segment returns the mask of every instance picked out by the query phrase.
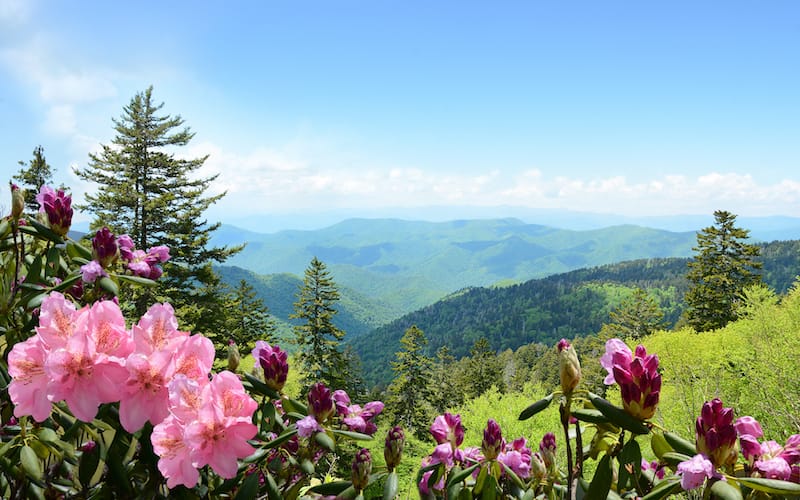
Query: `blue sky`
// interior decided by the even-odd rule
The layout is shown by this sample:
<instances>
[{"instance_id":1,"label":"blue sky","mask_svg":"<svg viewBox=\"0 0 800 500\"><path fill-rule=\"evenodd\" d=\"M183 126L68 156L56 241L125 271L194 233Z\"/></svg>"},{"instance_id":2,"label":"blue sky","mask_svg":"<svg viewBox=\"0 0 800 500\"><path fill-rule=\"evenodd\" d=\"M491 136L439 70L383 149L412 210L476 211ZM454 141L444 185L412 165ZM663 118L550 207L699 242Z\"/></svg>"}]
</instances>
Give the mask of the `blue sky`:
<instances>
[{"instance_id":1,"label":"blue sky","mask_svg":"<svg viewBox=\"0 0 800 500\"><path fill-rule=\"evenodd\" d=\"M211 213L212 218L233 221L246 215L308 213L343 210L367 215L414 207L531 207L636 215L707 214L721 208L744 216L800 215L800 2L544 2L405 2L383 1L258 2L148 1L143 2L0 0L0 171L7 179L40 143L60 182L70 185L77 199L96 186L75 179L70 166L86 164L88 154L113 138L112 122L135 93L151 85L166 114L180 114L197 135L182 156L211 155L200 174L220 174L212 190L229 194Z\"/></svg>"}]
</instances>

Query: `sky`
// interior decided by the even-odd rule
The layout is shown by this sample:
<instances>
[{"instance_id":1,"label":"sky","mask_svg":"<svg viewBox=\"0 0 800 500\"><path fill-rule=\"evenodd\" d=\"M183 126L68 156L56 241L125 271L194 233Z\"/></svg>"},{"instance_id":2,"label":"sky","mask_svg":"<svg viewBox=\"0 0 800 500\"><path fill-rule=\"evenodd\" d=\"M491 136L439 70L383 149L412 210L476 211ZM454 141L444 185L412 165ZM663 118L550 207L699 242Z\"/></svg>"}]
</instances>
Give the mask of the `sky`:
<instances>
[{"instance_id":1,"label":"sky","mask_svg":"<svg viewBox=\"0 0 800 500\"><path fill-rule=\"evenodd\" d=\"M416 213L434 219L440 214L502 213L502 206L629 215L709 214L720 208L743 216L800 215L800 1L674 1L668 2L578 1L356 1L109 1L0 0L0 174L9 179L40 144L56 173L55 182L67 184L78 201L98 186L78 179L71 170L114 138L113 122L135 94L152 85L154 98L168 115L180 115L195 134L190 144L174 153L185 158L210 155L197 176L218 175L208 194L228 193L207 215L222 222L341 213L357 215Z\"/></svg>"}]
</instances>

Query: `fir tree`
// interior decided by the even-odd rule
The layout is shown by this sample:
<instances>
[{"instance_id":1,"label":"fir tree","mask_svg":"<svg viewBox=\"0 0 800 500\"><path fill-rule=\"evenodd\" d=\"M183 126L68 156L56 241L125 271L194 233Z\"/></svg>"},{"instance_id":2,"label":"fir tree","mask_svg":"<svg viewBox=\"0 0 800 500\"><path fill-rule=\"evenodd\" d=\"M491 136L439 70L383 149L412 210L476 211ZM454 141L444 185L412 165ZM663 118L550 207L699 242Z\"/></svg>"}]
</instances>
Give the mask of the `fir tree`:
<instances>
[{"instance_id":1,"label":"fir tree","mask_svg":"<svg viewBox=\"0 0 800 500\"><path fill-rule=\"evenodd\" d=\"M494 350L492 350L487 338L481 336L473 345L470 351L470 358L468 364L468 370L465 376L466 387L467 396L474 398L481 395L494 385L501 391L504 391L503 374L504 367L500 362Z\"/></svg>"},{"instance_id":2,"label":"fir tree","mask_svg":"<svg viewBox=\"0 0 800 500\"><path fill-rule=\"evenodd\" d=\"M93 230L107 225L116 234L129 234L138 248L144 250L155 245L167 245L170 249L171 260L164 266L165 274L160 292L170 300L184 323L198 333L211 333L216 324L225 322L219 318L209 319L210 310L220 311L221 294L215 292L218 280L211 266L215 262L221 262L242 248L213 247L209 245L211 235L220 225L210 224L202 217L205 210L225 194L204 195L217 176L202 178L192 174L206 162L207 156L194 159L177 158L173 152L176 147L186 146L194 136L181 117L159 114L164 103L154 104L151 87L132 98L119 119L113 119L116 135L111 145L103 145L100 153L91 155L87 167L75 169L76 176L99 184L98 192L87 194L85 205L78 207L94 214ZM144 297L132 297L140 310L157 296L151 292Z\"/></svg>"},{"instance_id":3,"label":"fir tree","mask_svg":"<svg viewBox=\"0 0 800 500\"><path fill-rule=\"evenodd\" d=\"M761 249L756 245L745 243L750 231L735 226L736 216L726 211L715 211L715 224L700 231L697 237L698 245L692 249L696 252L694 259L688 263L689 271L687 275L689 287L685 297L687 304L686 317L688 324L698 331L706 331L722 328L728 323L737 319L737 310L741 301L742 289L761 282L761 278L757 271L762 265L757 259Z\"/></svg>"},{"instance_id":4,"label":"fir tree","mask_svg":"<svg viewBox=\"0 0 800 500\"><path fill-rule=\"evenodd\" d=\"M406 330L400 341L402 349L396 353L396 361L392 363L392 369L395 373L395 377L388 389L388 405L396 423L401 425L421 439L425 438L428 434L428 427L432 419L434 410L430 403L432 392L430 388L432 371L432 360L423 353L428 341L423 331L413 325Z\"/></svg>"},{"instance_id":5,"label":"fir tree","mask_svg":"<svg viewBox=\"0 0 800 500\"><path fill-rule=\"evenodd\" d=\"M219 328L216 333L210 336L217 348L217 358L222 359L229 341L233 339L241 353L249 353L255 346L255 341L261 340L274 344L277 326L267 307L251 285L246 280L242 279L235 288L226 287L227 291L224 302L225 313L219 314L227 320L224 327Z\"/></svg>"},{"instance_id":6,"label":"fir tree","mask_svg":"<svg viewBox=\"0 0 800 500\"><path fill-rule=\"evenodd\" d=\"M345 357L339 349L339 344L346 333L333 325L333 318L337 312L335 305L340 298L338 290L325 264L314 257L305 272L303 284L298 293L298 299L294 304L294 312L289 318L304 320L293 328L300 351L299 358L304 368L306 386L314 382L321 382L334 389L347 389L346 373L348 369Z\"/></svg>"},{"instance_id":7,"label":"fir tree","mask_svg":"<svg viewBox=\"0 0 800 500\"><path fill-rule=\"evenodd\" d=\"M20 183L20 187L25 189L25 203L27 210L31 213L35 213L39 210L39 205L36 199L37 194L42 186L52 184L53 180L53 169L47 162L44 155L43 146L39 145L34 148L32 160L28 162L20 161L18 162L21 167L20 171L12 178Z\"/></svg>"},{"instance_id":8,"label":"fir tree","mask_svg":"<svg viewBox=\"0 0 800 500\"><path fill-rule=\"evenodd\" d=\"M642 288L636 288L633 294L627 298L614 310L609 313L610 323L602 326L619 337L637 340L658 330L664 328L664 313L657 301Z\"/></svg>"}]
</instances>

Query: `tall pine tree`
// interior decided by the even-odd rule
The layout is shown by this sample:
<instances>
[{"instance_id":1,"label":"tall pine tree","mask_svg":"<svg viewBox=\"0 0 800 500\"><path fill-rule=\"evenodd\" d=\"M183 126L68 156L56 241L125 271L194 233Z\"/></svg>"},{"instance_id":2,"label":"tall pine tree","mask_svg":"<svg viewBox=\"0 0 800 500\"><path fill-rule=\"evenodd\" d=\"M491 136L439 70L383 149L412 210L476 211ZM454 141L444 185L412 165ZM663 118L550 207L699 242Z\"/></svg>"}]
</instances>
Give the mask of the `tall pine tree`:
<instances>
[{"instance_id":1,"label":"tall pine tree","mask_svg":"<svg viewBox=\"0 0 800 500\"><path fill-rule=\"evenodd\" d=\"M396 423L402 425L420 439L424 439L428 434L428 428L433 417L434 409L430 403L431 395L431 379L433 364L433 360L425 355L424 351L428 343L425 333L414 325L405 331L400 341L402 349L396 353L396 361L392 363L392 369L395 373L395 378L388 388L388 407L393 416Z\"/></svg>"},{"instance_id":2,"label":"tall pine tree","mask_svg":"<svg viewBox=\"0 0 800 500\"><path fill-rule=\"evenodd\" d=\"M686 275L690 285L685 297L687 303L686 320L697 331L707 331L724 327L728 323L737 319L738 309L741 302L743 289L761 282L761 276L757 272L763 265L757 259L761 249L756 245L745 243L750 231L735 226L736 216L726 211L714 211L715 224L700 231L697 237L698 245L692 249L697 252L693 260L688 263L689 271Z\"/></svg>"},{"instance_id":3,"label":"tall pine tree","mask_svg":"<svg viewBox=\"0 0 800 500\"><path fill-rule=\"evenodd\" d=\"M151 87L132 98L119 119L113 119L116 135L111 145L103 145L101 153L91 154L88 166L74 169L79 178L98 184L98 191L86 195L86 204L78 208L94 213L93 230L106 226L117 234L128 233L138 248L145 250L151 246L165 245L170 248L171 260L164 266L165 274L160 292L170 300L186 326L201 333L211 333L220 320L208 314L219 309L220 294L216 293L218 280L211 263L220 262L241 249L209 246L211 234L220 224L209 224L202 215L208 207L223 197L225 193L209 196L204 195L217 176L201 178L194 174L208 158L186 159L175 157L174 149L187 145L194 136L181 117L161 114L163 103L154 104ZM138 300L138 309L144 308L156 296L148 296L143 300Z\"/></svg>"},{"instance_id":4,"label":"tall pine tree","mask_svg":"<svg viewBox=\"0 0 800 500\"><path fill-rule=\"evenodd\" d=\"M334 306L340 297L338 290L325 264L314 257L305 272L303 284L298 293L298 299L294 304L295 311L289 318L304 320L293 328L300 351L299 357L305 372L304 387L316 382L321 382L334 389L349 389L347 373L349 369L346 359L339 349L339 344L346 334L332 323L337 310Z\"/></svg>"},{"instance_id":5,"label":"tall pine tree","mask_svg":"<svg viewBox=\"0 0 800 500\"><path fill-rule=\"evenodd\" d=\"M52 168L45 159L43 146L39 145L34 148L33 153L33 158L29 162L19 161L21 168L19 172L12 178L20 183L20 187L25 189L25 201L26 209L31 213L37 213L39 206L36 196L43 185L51 184L53 181L53 172Z\"/></svg>"}]
</instances>

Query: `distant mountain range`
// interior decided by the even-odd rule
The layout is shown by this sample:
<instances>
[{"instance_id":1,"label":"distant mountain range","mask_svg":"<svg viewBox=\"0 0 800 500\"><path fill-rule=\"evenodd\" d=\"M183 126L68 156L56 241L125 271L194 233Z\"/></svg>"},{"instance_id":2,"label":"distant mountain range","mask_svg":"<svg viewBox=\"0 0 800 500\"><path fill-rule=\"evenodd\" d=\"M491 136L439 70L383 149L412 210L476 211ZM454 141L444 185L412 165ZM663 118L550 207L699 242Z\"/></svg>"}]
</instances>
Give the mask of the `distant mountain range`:
<instances>
[{"instance_id":1,"label":"distant mountain range","mask_svg":"<svg viewBox=\"0 0 800 500\"><path fill-rule=\"evenodd\" d=\"M226 265L236 266L261 275L288 273L301 276L313 257L317 257L327 265L337 285L357 292L387 311L401 314L418 309L464 287L517 283L575 269L643 258L689 257L696 242L696 232L673 232L629 225L582 231L558 229L553 227L525 223L517 219L466 220L443 222L427 222L390 219L350 219L320 230L298 231L282 231L270 234L255 233L224 224L214 235L212 245L248 244L244 250L227 261Z\"/></svg>"}]
</instances>

